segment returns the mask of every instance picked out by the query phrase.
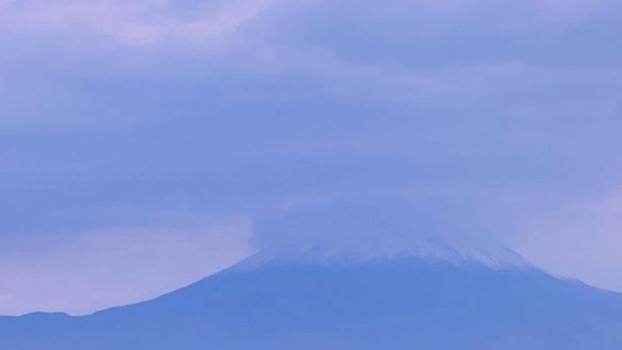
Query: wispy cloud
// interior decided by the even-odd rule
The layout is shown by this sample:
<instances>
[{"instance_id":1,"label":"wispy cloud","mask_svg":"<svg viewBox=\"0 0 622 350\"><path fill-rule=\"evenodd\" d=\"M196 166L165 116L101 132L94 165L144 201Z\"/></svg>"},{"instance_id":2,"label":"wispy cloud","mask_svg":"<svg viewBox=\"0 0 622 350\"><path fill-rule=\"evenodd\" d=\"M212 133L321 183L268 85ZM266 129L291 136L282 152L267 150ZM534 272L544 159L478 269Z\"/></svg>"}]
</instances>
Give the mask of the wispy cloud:
<instances>
[{"instance_id":1,"label":"wispy cloud","mask_svg":"<svg viewBox=\"0 0 622 350\"><path fill-rule=\"evenodd\" d=\"M4 36L15 36L52 35L63 41L64 39L75 40L74 44L86 48L95 49L115 45L128 48L147 48L157 45L184 42L188 44L208 47L216 41L233 32L244 22L254 18L270 5L271 0L199 1L181 2L166 0L124 2L126 1L109 0L93 2L89 1L61 0L49 1L30 0L28 1L4 1L0 6Z\"/></svg>"}]
</instances>

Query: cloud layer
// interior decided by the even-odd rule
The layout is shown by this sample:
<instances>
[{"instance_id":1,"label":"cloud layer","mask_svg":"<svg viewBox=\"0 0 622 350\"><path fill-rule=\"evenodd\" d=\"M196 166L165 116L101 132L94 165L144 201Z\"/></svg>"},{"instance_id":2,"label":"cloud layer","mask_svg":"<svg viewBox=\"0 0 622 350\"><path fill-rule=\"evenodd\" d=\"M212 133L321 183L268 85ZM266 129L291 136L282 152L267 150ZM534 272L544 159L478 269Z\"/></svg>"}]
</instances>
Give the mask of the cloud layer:
<instances>
[{"instance_id":1,"label":"cloud layer","mask_svg":"<svg viewBox=\"0 0 622 350\"><path fill-rule=\"evenodd\" d=\"M73 232L104 232L121 227L157 227L180 221L177 215L236 217L256 223L255 244L263 248L290 246L329 238L322 232L342 231L320 223L317 230L287 230L289 220L302 212L307 223L317 213L358 211L376 213L381 220L395 210L410 221L404 227L427 227L432 234L508 244L552 270L574 275L576 243L592 239L594 230L570 230L555 223L565 220L554 212L570 203L611 195L621 186L622 90L622 36L618 35L621 9L616 1L445 1L290 1L14 1L0 1L0 211L0 236L36 238ZM613 287L616 277L606 272L612 264L592 254L580 276L603 275L593 282ZM338 233L338 245L348 248L380 238L390 245L402 241L389 231L360 241L355 233ZM551 231L551 242L568 242L564 251L542 260L542 244L529 233ZM617 260L615 252L595 247L602 254ZM540 228L525 228L525 222L544 222ZM8 242L4 250L20 251ZM613 234L602 241L614 242Z\"/></svg>"}]
</instances>

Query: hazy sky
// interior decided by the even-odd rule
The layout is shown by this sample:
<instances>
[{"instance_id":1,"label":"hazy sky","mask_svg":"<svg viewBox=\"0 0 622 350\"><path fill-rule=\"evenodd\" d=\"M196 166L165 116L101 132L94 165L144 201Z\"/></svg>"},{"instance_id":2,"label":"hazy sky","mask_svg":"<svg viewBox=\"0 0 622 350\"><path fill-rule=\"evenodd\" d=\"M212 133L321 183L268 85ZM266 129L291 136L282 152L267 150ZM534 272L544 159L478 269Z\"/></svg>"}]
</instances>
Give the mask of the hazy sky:
<instances>
[{"instance_id":1,"label":"hazy sky","mask_svg":"<svg viewBox=\"0 0 622 350\"><path fill-rule=\"evenodd\" d=\"M310 0L135 0L0 0L0 314L16 314L37 310L61 310L79 313L151 297L188 283L260 249L291 249L320 241L344 250L379 241L401 246L428 237L508 245L548 271L579 278L595 285L622 291L622 101L622 2L611 0L511 0L336 1ZM376 216L396 227L366 230L358 219Z\"/></svg>"}]
</instances>

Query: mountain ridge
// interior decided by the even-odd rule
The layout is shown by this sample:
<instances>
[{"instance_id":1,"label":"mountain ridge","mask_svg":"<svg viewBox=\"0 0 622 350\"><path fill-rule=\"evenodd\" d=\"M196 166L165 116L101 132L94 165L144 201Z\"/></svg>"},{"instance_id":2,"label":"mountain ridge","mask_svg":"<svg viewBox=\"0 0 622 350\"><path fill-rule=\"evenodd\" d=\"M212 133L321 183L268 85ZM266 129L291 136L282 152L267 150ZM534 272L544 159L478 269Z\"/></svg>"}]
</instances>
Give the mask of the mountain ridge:
<instances>
[{"instance_id":1,"label":"mountain ridge","mask_svg":"<svg viewBox=\"0 0 622 350\"><path fill-rule=\"evenodd\" d=\"M317 263L286 258L274 259L250 266L239 264L180 289L149 301L105 310L86 316L74 317L57 314L33 314L12 319L0 318L0 347L10 350L147 349L275 349L409 349L415 346L453 350L488 349L585 349L620 350L622 342L622 295L593 288L576 281L559 279L531 267L497 269L478 263L460 264L411 256L347 264Z\"/></svg>"}]
</instances>

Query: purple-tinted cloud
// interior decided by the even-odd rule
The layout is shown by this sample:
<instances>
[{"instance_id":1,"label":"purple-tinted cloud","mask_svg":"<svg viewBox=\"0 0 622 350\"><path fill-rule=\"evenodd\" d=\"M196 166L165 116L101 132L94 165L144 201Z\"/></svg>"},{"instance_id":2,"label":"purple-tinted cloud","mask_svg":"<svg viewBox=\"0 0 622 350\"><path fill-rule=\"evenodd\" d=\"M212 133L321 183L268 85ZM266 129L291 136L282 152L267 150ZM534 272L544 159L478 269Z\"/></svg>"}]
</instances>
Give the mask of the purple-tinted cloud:
<instances>
[{"instance_id":1,"label":"purple-tinted cloud","mask_svg":"<svg viewBox=\"0 0 622 350\"><path fill-rule=\"evenodd\" d=\"M36 237L74 232L105 232L122 227L167 227L180 211L263 222L284 219L269 225L281 233L256 234L255 243L270 246L316 239L313 233L280 232L292 213L322 211L347 203L376 198L388 205L398 198L420 209L430 196L451 207L454 214L443 230L468 226L469 236L510 244L551 269L571 274L569 257L582 239L591 239L591 230L580 230L569 237L564 254L554 254L545 262L538 253L542 245L528 237L519 223L536 221L545 212L620 188L622 120L620 116L622 44L619 37L620 5L613 1L400 1L382 3L363 1L62 1L0 1L0 209L3 213L0 236ZM592 259L580 276L600 273L604 264ZM541 227L553 227L562 218L552 214ZM352 235L342 235L339 244L358 243ZM592 281L613 286L616 275ZM403 227L417 227L421 222L415 214ZM615 253L603 248L602 254L617 260ZM428 208L441 216L444 205ZM385 232L386 241L396 243L395 236ZM20 252L7 242L6 250Z\"/></svg>"}]
</instances>

